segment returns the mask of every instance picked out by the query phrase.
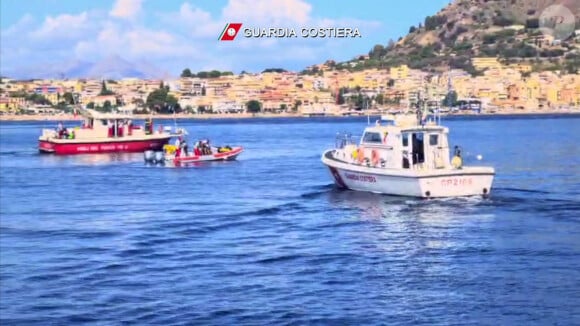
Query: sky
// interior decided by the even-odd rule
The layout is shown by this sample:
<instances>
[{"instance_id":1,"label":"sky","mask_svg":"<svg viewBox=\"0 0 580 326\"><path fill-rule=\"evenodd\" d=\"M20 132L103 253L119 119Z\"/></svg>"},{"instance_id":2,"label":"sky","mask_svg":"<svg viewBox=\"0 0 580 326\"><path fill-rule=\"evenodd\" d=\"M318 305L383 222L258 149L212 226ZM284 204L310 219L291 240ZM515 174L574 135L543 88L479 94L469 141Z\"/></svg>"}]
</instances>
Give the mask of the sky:
<instances>
[{"instance_id":1,"label":"sky","mask_svg":"<svg viewBox=\"0 0 580 326\"><path fill-rule=\"evenodd\" d=\"M0 7L0 74L15 77L26 69L69 64L73 62L96 62L116 55L130 62L145 62L172 75L178 75L185 67L194 71L210 70L259 72L267 68L282 68L298 72L309 65L323 62L328 59L346 61L357 55L367 53L376 44L386 45L390 39L396 40L407 33L411 25L416 25L448 4L450 0L416 0L399 2L383 0L333 1L317 0L214 0L208 1L155 0L1 0ZM340 28L358 28L361 38L244 38L241 34L232 42L218 41L219 36L226 24L231 22L242 23L243 27L262 28L279 27L294 28L299 33L301 28L335 27Z\"/></svg>"}]
</instances>

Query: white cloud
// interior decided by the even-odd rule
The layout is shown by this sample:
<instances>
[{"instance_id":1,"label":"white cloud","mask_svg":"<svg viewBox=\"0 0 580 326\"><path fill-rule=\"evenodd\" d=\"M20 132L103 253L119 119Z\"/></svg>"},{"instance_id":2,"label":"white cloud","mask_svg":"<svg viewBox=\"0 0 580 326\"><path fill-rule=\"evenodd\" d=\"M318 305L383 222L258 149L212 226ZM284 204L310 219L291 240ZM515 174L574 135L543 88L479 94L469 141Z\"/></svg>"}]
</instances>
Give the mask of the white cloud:
<instances>
[{"instance_id":1,"label":"white cloud","mask_svg":"<svg viewBox=\"0 0 580 326\"><path fill-rule=\"evenodd\" d=\"M30 28L32 27L34 23L34 19L31 15L27 13L17 22L13 25L2 31L1 36L2 34L2 38L7 37L20 33L25 30Z\"/></svg>"},{"instance_id":2,"label":"white cloud","mask_svg":"<svg viewBox=\"0 0 580 326\"><path fill-rule=\"evenodd\" d=\"M310 13L313 6L301 0L230 0L223 10L222 14L224 18L254 24L270 24L276 26L298 24L307 24L310 20Z\"/></svg>"},{"instance_id":3,"label":"white cloud","mask_svg":"<svg viewBox=\"0 0 580 326\"><path fill-rule=\"evenodd\" d=\"M117 0L109 14L113 17L130 20L135 18L139 14L141 10L142 0Z\"/></svg>"},{"instance_id":4,"label":"white cloud","mask_svg":"<svg viewBox=\"0 0 580 326\"><path fill-rule=\"evenodd\" d=\"M90 31L88 30L95 27L89 24L89 15L87 12L83 12L77 15L73 15L65 14L54 17L48 16L40 27L32 31L30 35L33 39L42 40L51 40L53 41L65 39L75 39L86 36Z\"/></svg>"},{"instance_id":5,"label":"white cloud","mask_svg":"<svg viewBox=\"0 0 580 326\"><path fill-rule=\"evenodd\" d=\"M349 19L334 19L312 16L312 6L303 0L230 0L217 16L188 2L184 2L172 12L155 13L147 22L136 19L142 11L141 0L117 0L110 12L87 11L75 14L65 14L47 17L42 21L34 21L31 15L26 15L18 22L2 32L3 48L11 48L10 52L5 51L2 56L3 66L17 67L33 62L37 64L77 60L84 61L96 61L111 55L118 55L129 61L147 60L156 64L167 64L164 68L176 73L187 66L194 70L209 69L246 70L270 64L286 68L289 64L306 65L333 58L338 50L342 50L348 46L357 47L361 39L305 39L300 37L291 39L265 38L245 38L240 35L234 42L219 42L218 37L227 22L241 22L247 27L358 27L363 35L370 33L381 25L377 22Z\"/></svg>"}]
</instances>

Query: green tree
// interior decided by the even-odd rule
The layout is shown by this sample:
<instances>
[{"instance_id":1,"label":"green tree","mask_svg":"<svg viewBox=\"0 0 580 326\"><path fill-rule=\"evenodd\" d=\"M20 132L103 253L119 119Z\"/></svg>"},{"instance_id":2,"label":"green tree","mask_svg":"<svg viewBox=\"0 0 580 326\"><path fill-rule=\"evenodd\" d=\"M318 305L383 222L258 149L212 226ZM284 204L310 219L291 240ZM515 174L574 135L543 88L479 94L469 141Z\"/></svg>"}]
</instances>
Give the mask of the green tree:
<instances>
[{"instance_id":1,"label":"green tree","mask_svg":"<svg viewBox=\"0 0 580 326\"><path fill-rule=\"evenodd\" d=\"M449 107L455 106L455 105L457 102L458 97L457 92L453 91L449 91L445 97L443 101L443 105Z\"/></svg>"},{"instance_id":2,"label":"green tree","mask_svg":"<svg viewBox=\"0 0 580 326\"><path fill-rule=\"evenodd\" d=\"M286 72L286 70L281 68L268 68L261 72L263 73L267 73L271 72L280 73Z\"/></svg>"},{"instance_id":3,"label":"green tree","mask_svg":"<svg viewBox=\"0 0 580 326\"><path fill-rule=\"evenodd\" d=\"M89 109L94 109L95 105L94 102L90 102L85 106Z\"/></svg>"},{"instance_id":4,"label":"green tree","mask_svg":"<svg viewBox=\"0 0 580 326\"><path fill-rule=\"evenodd\" d=\"M138 98L131 101L133 102L130 102L138 107L142 107L146 104L145 103L141 98Z\"/></svg>"},{"instance_id":5,"label":"green tree","mask_svg":"<svg viewBox=\"0 0 580 326\"><path fill-rule=\"evenodd\" d=\"M174 106L178 105L178 101L176 97L175 96L171 94L167 94L165 100L165 102L167 105Z\"/></svg>"},{"instance_id":6,"label":"green tree","mask_svg":"<svg viewBox=\"0 0 580 326\"><path fill-rule=\"evenodd\" d=\"M68 92L65 92L62 97L65 103L71 105L75 103L75 101L72 93Z\"/></svg>"},{"instance_id":7,"label":"green tree","mask_svg":"<svg viewBox=\"0 0 580 326\"><path fill-rule=\"evenodd\" d=\"M285 104L281 104L280 107L280 111L285 112L287 109L287 105Z\"/></svg>"},{"instance_id":8,"label":"green tree","mask_svg":"<svg viewBox=\"0 0 580 326\"><path fill-rule=\"evenodd\" d=\"M246 105L247 111L251 113L257 113L261 111L262 105L259 101L255 100L251 100L246 103Z\"/></svg>"},{"instance_id":9,"label":"green tree","mask_svg":"<svg viewBox=\"0 0 580 326\"><path fill-rule=\"evenodd\" d=\"M204 79L207 78L208 78L209 74L209 73L205 71L201 71L197 73L197 77L200 78Z\"/></svg>"},{"instance_id":10,"label":"green tree","mask_svg":"<svg viewBox=\"0 0 580 326\"><path fill-rule=\"evenodd\" d=\"M162 87L148 94L146 101L146 106L150 109L155 109L158 111L162 109L166 104L168 101L168 90L164 87ZM170 100L174 100L176 98L170 95Z\"/></svg>"},{"instance_id":11,"label":"green tree","mask_svg":"<svg viewBox=\"0 0 580 326\"><path fill-rule=\"evenodd\" d=\"M185 68L182 72L180 76L183 78L189 78L194 76L189 68Z\"/></svg>"},{"instance_id":12,"label":"green tree","mask_svg":"<svg viewBox=\"0 0 580 326\"><path fill-rule=\"evenodd\" d=\"M384 102L384 95L381 93L379 93L375 98L375 102L380 105L382 105Z\"/></svg>"},{"instance_id":13,"label":"green tree","mask_svg":"<svg viewBox=\"0 0 580 326\"><path fill-rule=\"evenodd\" d=\"M221 72L216 70L211 70L213 71L210 71L208 75L210 79L211 78L217 78L221 76Z\"/></svg>"},{"instance_id":14,"label":"green tree","mask_svg":"<svg viewBox=\"0 0 580 326\"><path fill-rule=\"evenodd\" d=\"M204 87L202 87L201 91L201 95L204 96L206 95L206 88Z\"/></svg>"},{"instance_id":15,"label":"green tree","mask_svg":"<svg viewBox=\"0 0 580 326\"><path fill-rule=\"evenodd\" d=\"M34 93L26 96L26 100L33 102L35 104L44 105L48 105L52 104L51 102L42 95Z\"/></svg>"},{"instance_id":16,"label":"green tree","mask_svg":"<svg viewBox=\"0 0 580 326\"><path fill-rule=\"evenodd\" d=\"M112 105L110 101L108 100L103 103L103 110L106 112L110 112L112 108Z\"/></svg>"},{"instance_id":17,"label":"green tree","mask_svg":"<svg viewBox=\"0 0 580 326\"><path fill-rule=\"evenodd\" d=\"M343 87L339 89L339 95L338 93L337 103L335 104L341 105L345 103L345 100L344 95L347 91L347 89Z\"/></svg>"},{"instance_id":18,"label":"green tree","mask_svg":"<svg viewBox=\"0 0 580 326\"><path fill-rule=\"evenodd\" d=\"M292 107L292 111L295 112L297 112L299 108L302 104L302 101L301 100L297 100L294 102L294 106Z\"/></svg>"},{"instance_id":19,"label":"green tree","mask_svg":"<svg viewBox=\"0 0 580 326\"><path fill-rule=\"evenodd\" d=\"M375 59L380 59L385 53L385 49L382 45L378 44L373 47L373 48L369 53L369 57Z\"/></svg>"},{"instance_id":20,"label":"green tree","mask_svg":"<svg viewBox=\"0 0 580 326\"><path fill-rule=\"evenodd\" d=\"M395 83L395 80L393 79L389 79L387 83L387 86L390 87L394 87Z\"/></svg>"},{"instance_id":21,"label":"green tree","mask_svg":"<svg viewBox=\"0 0 580 326\"><path fill-rule=\"evenodd\" d=\"M99 94L101 96L113 95L115 93L110 90L108 90L106 84L104 80L102 82L101 90Z\"/></svg>"}]
</instances>

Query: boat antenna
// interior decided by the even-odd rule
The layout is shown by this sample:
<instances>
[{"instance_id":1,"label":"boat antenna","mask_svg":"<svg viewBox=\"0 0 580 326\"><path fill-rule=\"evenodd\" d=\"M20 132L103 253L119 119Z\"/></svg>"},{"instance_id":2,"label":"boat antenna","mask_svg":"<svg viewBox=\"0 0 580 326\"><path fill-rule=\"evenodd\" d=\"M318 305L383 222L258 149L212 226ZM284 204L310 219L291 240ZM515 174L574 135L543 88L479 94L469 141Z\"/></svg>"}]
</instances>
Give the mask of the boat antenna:
<instances>
[{"instance_id":1,"label":"boat antenna","mask_svg":"<svg viewBox=\"0 0 580 326\"><path fill-rule=\"evenodd\" d=\"M368 105L368 100L366 97L364 100L364 104L367 115L367 125L370 125L370 117Z\"/></svg>"}]
</instances>

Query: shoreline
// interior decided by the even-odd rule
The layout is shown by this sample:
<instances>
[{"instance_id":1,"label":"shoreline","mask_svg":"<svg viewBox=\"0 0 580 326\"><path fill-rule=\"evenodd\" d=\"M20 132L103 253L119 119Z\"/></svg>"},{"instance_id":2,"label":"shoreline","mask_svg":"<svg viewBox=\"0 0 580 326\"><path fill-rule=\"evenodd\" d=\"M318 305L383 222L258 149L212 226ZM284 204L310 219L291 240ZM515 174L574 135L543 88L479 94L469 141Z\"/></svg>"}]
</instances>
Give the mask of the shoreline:
<instances>
[{"instance_id":1,"label":"shoreline","mask_svg":"<svg viewBox=\"0 0 580 326\"><path fill-rule=\"evenodd\" d=\"M338 115L310 116L291 113L284 113L276 114L266 113L258 114L244 113L242 114L186 114L164 115L135 114L131 115L135 120L143 120L150 116L155 120L160 120L177 119L182 120L186 119L197 120L222 119L245 119L268 118L338 118L361 117L366 117L366 114L348 116ZM561 110L553 109L551 110L504 110L496 112L485 112L479 113L465 112L449 114L441 114L442 117L465 116L483 116L528 115L551 115L556 114L560 115L575 114L580 114L580 109ZM76 119L73 114L51 115L21 115L9 114L7 115L0 115L0 122L15 121L79 121L83 118L77 115ZM379 114L372 114L369 116L379 116Z\"/></svg>"}]
</instances>

